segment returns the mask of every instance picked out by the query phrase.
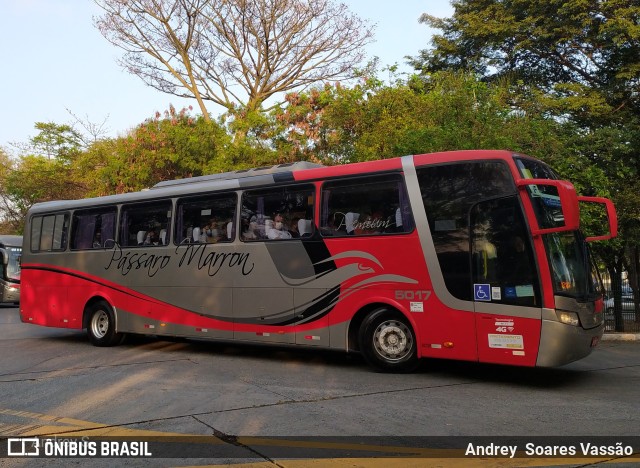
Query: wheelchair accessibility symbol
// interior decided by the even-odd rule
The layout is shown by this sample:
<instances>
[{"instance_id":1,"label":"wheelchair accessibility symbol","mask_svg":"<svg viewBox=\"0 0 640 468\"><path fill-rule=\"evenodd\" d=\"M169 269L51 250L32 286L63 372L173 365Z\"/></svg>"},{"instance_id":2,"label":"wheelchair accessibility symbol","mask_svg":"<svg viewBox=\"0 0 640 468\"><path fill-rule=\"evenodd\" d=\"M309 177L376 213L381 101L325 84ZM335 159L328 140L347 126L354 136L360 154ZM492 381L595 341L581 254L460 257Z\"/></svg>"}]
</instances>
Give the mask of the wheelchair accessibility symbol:
<instances>
[{"instance_id":1,"label":"wheelchair accessibility symbol","mask_svg":"<svg viewBox=\"0 0 640 468\"><path fill-rule=\"evenodd\" d=\"M491 301L491 291L490 284L474 284L474 301Z\"/></svg>"}]
</instances>

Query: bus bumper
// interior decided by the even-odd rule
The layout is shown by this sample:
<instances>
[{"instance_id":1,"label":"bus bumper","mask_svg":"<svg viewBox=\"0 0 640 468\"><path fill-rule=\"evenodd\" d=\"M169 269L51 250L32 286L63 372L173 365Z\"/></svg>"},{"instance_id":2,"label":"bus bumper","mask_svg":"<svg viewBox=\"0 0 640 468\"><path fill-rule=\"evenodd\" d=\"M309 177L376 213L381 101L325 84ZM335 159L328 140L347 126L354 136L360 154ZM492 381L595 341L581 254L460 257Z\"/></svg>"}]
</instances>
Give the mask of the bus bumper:
<instances>
[{"instance_id":1,"label":"bus bumper","mask_svg":"<svg viewBox=\"0 0 640 468\"><path fill-rule=\"evenodd\" d=\"M542 320L541 338L536 366L541 367L554 367L563 365L583 358L590 354L592 350L600 340L604 331L604 323L597 327L586 330L581 327L561 323L556 321L546 320Z\"/></svg>"},{"instance_id":2,"label":"bus bumper","mask_svg":"<svg viewBox=\"0 0 640 468\"><path fill-rule=\"evenodd\" d=\"M2 289L2 297L0 302L7 303L15 303L19 302L20 296L20 287L17 285L8 284L10 285L5 285Z\"/></svg>"}]
</instances>

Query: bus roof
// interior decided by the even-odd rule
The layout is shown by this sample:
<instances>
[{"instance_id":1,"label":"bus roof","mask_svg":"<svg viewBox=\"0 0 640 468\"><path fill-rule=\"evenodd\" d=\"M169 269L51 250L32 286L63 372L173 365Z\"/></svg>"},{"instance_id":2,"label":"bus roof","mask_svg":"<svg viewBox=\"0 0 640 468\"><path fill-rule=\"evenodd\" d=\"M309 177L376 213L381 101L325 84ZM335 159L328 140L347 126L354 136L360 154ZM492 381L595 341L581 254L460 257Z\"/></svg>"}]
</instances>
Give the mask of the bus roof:
<instances>
[{"instance_id":1,"label":"bus roof","mask_svg":"<svg viewBox=\"0 0 640 468\"><path fill-rule=\"evenodd\" d=\"M0 247L17 247L22 246L23 242L23 236L15 235L0 235Z\"/></svg>"},{"instance_id":2,"label":"bus roof","mask_svg":"<svg viewBox=\"0 0 640 468\"><path fill-rule=\"evenodd\" d=\"M154 189L175 185L190 184L214 181L235 179L239 179L267 174L282 173L321 167L326 167L321 164L306 162L297 162L264 167L241 170L195 177L189 178L164 181L158 183L151 188Z\"/></svg>"}]
</instances>

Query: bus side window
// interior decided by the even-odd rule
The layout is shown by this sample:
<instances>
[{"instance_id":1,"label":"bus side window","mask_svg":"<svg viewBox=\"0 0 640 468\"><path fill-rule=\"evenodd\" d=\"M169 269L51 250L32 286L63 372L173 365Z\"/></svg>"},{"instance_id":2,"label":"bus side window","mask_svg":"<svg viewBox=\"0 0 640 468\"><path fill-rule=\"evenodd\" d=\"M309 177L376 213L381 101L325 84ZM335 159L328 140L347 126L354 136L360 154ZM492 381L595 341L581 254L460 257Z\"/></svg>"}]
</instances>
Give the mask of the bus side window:
<instances>
[{"instance_id":1,"label":"bus side window","mask_svg":"<svg viewBox=\"0 0 640 468\"><path fill-rule=\"evenodd\" d=\"M124 206L121 211L120 232L120 242L123 247L144 246L157 246L162 245L160 241L160 232L163 230L168 231L169 223L171 218L172 206L171 200L157 202L133 204Z\"/></svg>"},{"instance_id":2,"label":"bus side window","mask_svg":"<svg viewBox=\"0 0 640 468\"><path fill-rule=\"evenodd\" d=\"M66 249L67 231L69 227L69 214L65 213L58 213L49 215L37 216L32 219L31 242L31 252L48 251L61 251Z\"/></svg>"},{"instance_id":3,"label":"bus side window","mask_svg":"<svg viewBox=\"0 0 640 468\"><path fill-rule=\"evenodd\" d=\"M116 207L108 207L108 208L85 210L79 210L75 211L72 218L71 241L70 248L74 250L94 249L103 248L107 245L112 244L115 239L115 228L117 213Z\"/></svg>"},{"instance_id":4,"label":"bus side window","mask_svg":"<svg viewBox=\"0 0 640 468\"><path fill-rule=\"evenodd\" d=\"M313 221L315 187L309 184L296 185L267 189L247 190L242 196L242 228L241 237L243 241L277 241L300 238L300 226L303 227L305 238L313 235L315 229ZM301 224L299 220L305 220Z\"/></svg>"},{"instance_id":5,"label":"bus side window","mask_svg":"<svg viewBox=\"0 0 640 468\"><path fill-rule=\"evenodd\" d=\"M411 232L413 228L413 221L404 182L398 174L389 175L351 178L324 183L322 190L321 232L323 236L352 236L379 235Z\"/></svg>"},{"instance_id":6,"label":"bus side window","mask_svg":"<svg viewBox=\"0 0 640 468\"><path fill-rule=\"evenodd\" d=\"M176 215L175 238L176 244L193 243L219 243L230 242L234 240L237 197L236 193L225 193L221 194L200 195L195 197L182 198L177 202Z\"/></svg>"}]
</instances>

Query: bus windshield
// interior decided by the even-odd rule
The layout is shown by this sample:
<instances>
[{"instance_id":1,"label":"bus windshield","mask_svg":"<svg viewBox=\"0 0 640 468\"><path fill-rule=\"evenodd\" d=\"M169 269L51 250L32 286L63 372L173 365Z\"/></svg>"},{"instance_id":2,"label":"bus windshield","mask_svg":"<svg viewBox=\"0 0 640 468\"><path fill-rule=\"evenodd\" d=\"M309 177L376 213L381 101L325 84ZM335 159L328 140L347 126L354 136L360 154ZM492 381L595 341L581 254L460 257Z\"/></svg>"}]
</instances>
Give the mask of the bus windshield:
<instances>
[{"instance_id":1,"label":"bus windshield","mask_svg":"<svg viewBox=\"0 0 640 468\"><path fill-rule=\"evenodd\" d=\"M547 234L543 236L553 280L554 294L586 299L594 294L595 290L586 242L579 231ZM539 225L544 228L550 228L562 224L563 216L558 197L554 187L539 188L533 185L529 193ZM522 158L516 158L516 163L522 177L540 179L559 179L556 173L547 166L539 161Z\"/></svg>"},{"instance_id":2,"label":"bus windshield","mask_svg":"<svg viewBox=\"0 0 640 468\"><path fill-rule=\"evenodd\" d=\"M9 280L16 281L20 281L20 274L21 268L20 264L22 249L18 247L8 247L6 249L8 253L8 262L6 270L7 278Z\"/></svg>"},{"instance_id":3,"label":"bus windshield","mask_svg":"<svg viewBox=\"0 0 640 468\"><path fill-rule=\"evenodd\" d=\"M568 233L556 233L543 236L552 273L554 292L556 294L585 299L595 293L594 283L586 243L580 233L576 231Z\"/></svg>"}]
</instances>

